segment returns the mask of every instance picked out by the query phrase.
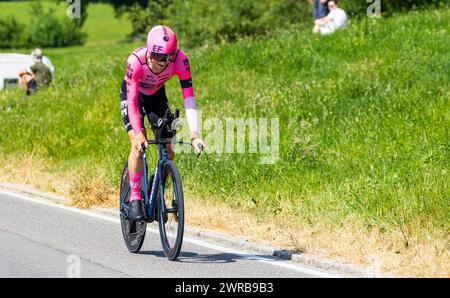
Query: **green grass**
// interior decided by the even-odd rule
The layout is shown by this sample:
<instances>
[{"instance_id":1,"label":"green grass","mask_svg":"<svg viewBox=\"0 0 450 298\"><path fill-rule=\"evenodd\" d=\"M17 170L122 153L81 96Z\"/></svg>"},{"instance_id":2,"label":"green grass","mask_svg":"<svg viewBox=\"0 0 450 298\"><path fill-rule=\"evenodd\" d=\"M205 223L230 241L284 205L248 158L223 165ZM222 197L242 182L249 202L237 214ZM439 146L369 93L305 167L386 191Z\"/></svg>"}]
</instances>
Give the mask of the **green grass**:
<instances>
[{"instance_id":1,"label":"green grass","mask_svg":"<svg viewBox=\"0 0 450 298\"><path fill-rule=\"evenodd\" d=\"M36 1L14 1L8 2L0 1L0 17L13 16L21 23L26 23L30 19L31 15L30 6ZM65 15L65 3L61 3L59 6L55 1L40 1L44 9L48 10L49 9L55 9L58 15Z\"/></svg>"},{"instance_id":2,"label":"green grass","mask_svg":"<svg viewBox=\"0 0 450 298\"><path fill-rule=\"evenodd\" d=\"M87 45L105 45L120 42L126 39L127 35L131 33L132 29L130 21L124 16L118 19L114 15L114 10L111 5L99 3L94 3L89 5L87 19L83 29L88 35Z\"/></svg>"},{"instance_id":3,"label":"green grass","mask_svg":"<svg viewBox=\"0 0 450 298\"><path fill-rule=\"evenodd\" d=\"M178 154L176 161L180 168L187 196L197 195L204 200L222 201L235 208L245 208L249 214L267 220L278 214L291 216L304 225L326 222L331 229L338 229L348 218L384 232L402 231L406 237L424 238L433 231L448 232L450 218L449 165L450 31L449 10L416 12L387 19L354 21L349 28L328 37L313 36L310 31L291 29L265 40L240 42L230 45L189 51L197 101L204 118L280 118L280 160L272 165L259 164L259 154L206 154L199 159L192 154ZM123 130L119 108L119 86L124 75L125 61L129 52L138 45L123 44L106 47L99 46L53 49L46 52L57 68L55 84L32 97L28 102L8 113L0 113L0 154L5 161L30 153L49 160L51 172L88 171L90 175L104 174L107 183L118 187L120 172L129 150L128 138ZM172 107L183 107L178 81L172 78L167 88ZM14 90L0 93L0 105L4 106L18 98L23 91Z\"/></svg>"},{"instance_id":4,"label":"green grass","mask_svg":"<svg viewBox=\"0 0 450 298\"><path fill-rule=\"evenodd\" d=\"M130 21L125 16L119 19L115 18L113 6L102 3L90 3L88 9L88 16L83 28L83 30L88 36L86 46L97 45L109 45L126 40L127 36L132 30ZM34 1L20 2L13 1L11 2L4 2L0 1L0 17L13 16L22 24L26 24L30 17L30 7ZM45 10L54 9L57 16L63 18L67 18L66 11L68 5L64 0L59 3L52 1L41 1L42 5Z\"/></svg>"}]
</instances>

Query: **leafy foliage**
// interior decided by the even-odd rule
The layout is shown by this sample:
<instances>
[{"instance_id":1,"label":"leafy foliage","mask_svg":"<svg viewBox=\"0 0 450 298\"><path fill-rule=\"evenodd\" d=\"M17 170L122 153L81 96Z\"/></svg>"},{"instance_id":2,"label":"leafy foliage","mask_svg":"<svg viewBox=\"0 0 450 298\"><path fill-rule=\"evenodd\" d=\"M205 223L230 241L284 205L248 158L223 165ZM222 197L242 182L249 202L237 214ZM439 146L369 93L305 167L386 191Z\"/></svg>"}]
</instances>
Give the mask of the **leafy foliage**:
<instances>
[{"instance_id":1,"label":"leafy foliage","mask_svg":"<svg viewBox=\"0 0 450 298\"><path fill-rule=\"evenodd\" d=\"M163 23L172 27L182 38L189 47L203 44L233 41L242 36L264 36L276 29L285 28L295 24L312 24L312 1L286 0L266 0L262 1L242 0L215 1L211 0L191 0L119 1L108 1L113 4L118 14L127 13L133 25L133 37L140 36L144 37L146 32L155 25ZM449 5L447 0L381 0L381 11L385 17L395 12L430 6L436 7ZM346 0L339 3L351 16L366 17L368 8L371 4L364 0Z\"/></svg>"},{"instance_id":2,"label":"leafy foliage","mask_svg":"<svg viewBox=\"0 0 450 298\"><path fill-rule=\"evenodd\" d=\"M7 16L4 20L0 20L0 48L28 48L37 46L42 47L58 47L83 44L85 40L86 35L81 32L82 21L73 21L68 18L59 19L51 8L46 10L39 1L31 5L31 19L26 25L17 21L14 16Z\"/></svg>"},{"instance_id":3,"label":"leafy foliage","mask_svg":"<svg viewBox=\"0 0 450 298\"><path fill-rule=\"evenodd\" d=\"M23 37L24 29L17 21L14 17L10 16L4 19L0 19L0 48L14 48L22 46L24 43Z\"/></svg>"}]
</instances>

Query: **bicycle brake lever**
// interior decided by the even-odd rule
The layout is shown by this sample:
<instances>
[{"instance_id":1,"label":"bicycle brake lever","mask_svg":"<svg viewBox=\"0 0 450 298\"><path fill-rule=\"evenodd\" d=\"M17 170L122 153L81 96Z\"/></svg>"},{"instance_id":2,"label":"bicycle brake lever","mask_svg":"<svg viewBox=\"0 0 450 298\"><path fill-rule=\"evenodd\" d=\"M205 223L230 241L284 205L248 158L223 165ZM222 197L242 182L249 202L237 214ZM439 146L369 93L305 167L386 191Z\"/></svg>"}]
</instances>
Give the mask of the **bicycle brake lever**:
<instances>
[{"instance_id":1,"label":"bicycle brake lever","mask_svg":"<svg viewBox=\"0 0 450 298\"><path fill-rule=\"evenodd\" d=\"M199 158L199 157L202 153L204 149L204 146L202 144L198 144L197 147L200 151L197 155L197 158Z\"/></svg>"}]
</instances>

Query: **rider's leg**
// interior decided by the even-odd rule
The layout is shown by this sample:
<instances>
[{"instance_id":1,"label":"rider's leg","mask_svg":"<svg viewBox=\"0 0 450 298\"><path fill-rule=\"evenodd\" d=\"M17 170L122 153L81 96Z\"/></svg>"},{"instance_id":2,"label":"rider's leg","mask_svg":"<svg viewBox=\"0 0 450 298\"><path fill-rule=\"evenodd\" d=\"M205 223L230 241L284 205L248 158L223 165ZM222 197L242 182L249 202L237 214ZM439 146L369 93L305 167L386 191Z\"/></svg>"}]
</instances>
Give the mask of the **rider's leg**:
<instances>
[{"instance_id":1,"label":"rider's leg","mask_svg":"<svg viewBox=\"0 0 450 298\"><path fill-rule=\"evenodd\" d=\"M140 181L142 177L142 170L143 166L142 164L141 155L138 150L131 146L130 153L128 159L128 169L130 184L130 191L129 216L131 220L136 221L141 221L145 219L145 216L143 208L142 198L140 192ZM126 86L126 82L123 80L120 92L120 107L125 128L129 136L131 145L133 143L135 136L133 131L131 127L130 121L128 117L128 108L126 95L127 93ZM145 129L144 132L145 135Z\"/></svg>"},{"instance_id":2,"label":"rider's leg","mask_svg":"<svg viewBox=\"0 0 450 298\"><path fill-rule=\"evenodd\" d=\"M139 151L132 146L130 152L128 160L128 167L129 171L130 183L131 192L130 201L138 200L142 200L142 198L139 190L140 182L142 175L143 164L141 159L142 155ZM131 129L128 133L131 144L134 139L134 134Z\"/></svg>"},{"instance_id":3,"label":"rider's leg","mask_svg":"<svg viewBox=\"0 0 450 298\"><path fill-rule=\"evenodd\" d=\"M131 219L135 221L140 221L145 219L145 215L143 210L142 199L140 192L140 181L142 177L142 169L143 167L142 162L141 155L138 150L132 147L131 150L128 161L129 174L130 182L130 188L131 192L130 196L129 213ZM134 134L132 130L128 132L131 143L134 139Z\"/></svg>"},{"instance_id":4,"label":"rider's leg","mask_svg":"<svg viewBox=\"0 0 450 298\"><path fill-rule=\"evenodd\" d=\"M166 146L167 150L168 159L172 161L173 161L175 157L175 153L173 149L171 144L167 144Z\"/></svg>"}]
</instances>

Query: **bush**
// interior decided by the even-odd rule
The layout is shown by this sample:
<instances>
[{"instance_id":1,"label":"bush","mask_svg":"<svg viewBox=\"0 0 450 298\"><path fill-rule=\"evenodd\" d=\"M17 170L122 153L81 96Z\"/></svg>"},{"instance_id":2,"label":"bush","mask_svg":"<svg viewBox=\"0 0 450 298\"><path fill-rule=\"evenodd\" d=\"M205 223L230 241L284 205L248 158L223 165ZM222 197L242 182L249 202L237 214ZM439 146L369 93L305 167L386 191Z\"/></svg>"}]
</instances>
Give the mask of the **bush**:
<instances>
[{"instance_id":1,"label":"bush","mask_svg":"<svg viewBox=\"0 0 450 298\"><path fill-rule=\"evenodd\" d=\"M73 21L67 18L60 20L55 17L52 10L44 11L40 3L38 3L32 6L32 14L34 17L31 21L28 30L28 34L29 38L28 42L28 46L54 47L58 47L83 44L86 35L82 33L76 21Z\"/></svg>"},{"instance_id":2,"label":"bush","mask_svg":"<svg viewBox=\"0 0 450 298\"><path fill-rule=\"evenodd\" d=\"M0 48L12 48L21 47L24 43L24 35L23 37L24 30L24 26L16 21L17 20L13 17L10 16L4 19L5 20L0 19Z\"/></svg>"},{"instance_id":3,"label":"bush","mask_svg":"<svg viewBox=\"0 0 450 298\"><path fill-rule=\"evenodd\" d=\"M289 27L294 24L310 24L312 20L312 4L305 0L266 0L262 1L244 0L215 1L209 0L161 0L149 1L142 0L138 1L111 1L118 13L127 12L133 26L133 36L145 36L149 29L155 25L163 23L173 28L185 43L189 47L224 41L228 42L236 40L239 36L263 36L276 29ZM381 8L383 15L387 16L396 11L402 11L429 6L435 7L448 5L446 0L381 0ZM346 0L339 3L351 16L366 16L368 7L372 4L364 0Z\"/></svg>"},{"instance_id":4,"label":"bush","mask_svg":"<svg viewBox=\"0 0 450 298\"><path fill-rule=\"evenodd\" d=\"M380 0L381 7L381 11L384 16L392 15L395 12L399 12L406 11L414 9L430 7L443 7L448 6L448 0ZM346 0L339 3L350 15L355 16L366 16L367 8L376 0L372 0L370 4L365 0Z\"/></svg>"},{"instance_id":5,"label":"bush","mask_svg":"<svg viewBox=\"0 0 450 298\"><path fill-rule=\"evenodd\" d=\"M39 1L31 6L31 19L27 25L19 23L13 16L9 16L3 20L0 20L0 48L27 48L39 46L40 47L58 47L83 44L86 36L81 30L80 24L67 18L59 19L55 16L53 10L45 11Z\"/></svg>"},{"instance_id":6,"label":"bush","mask_svg":"<svg viewBox=\"0 0 450 298\"><path fill-rule=\"evenodd\" d=\"M252 1L246 0L213 1L209 0L192 0L188 1L178 0L160 0L151 2L141 1L128 6L115 6L119 13L127 12L133 26L133 36L145 35L151 27L163 23L172 27L188 46L193 46L222 41L232 41L241 36L261 36L276 28L288 26L293 23L299 23L310 15L310 8L307 3L293 0Z\"/></svg>"}]
</instances>

